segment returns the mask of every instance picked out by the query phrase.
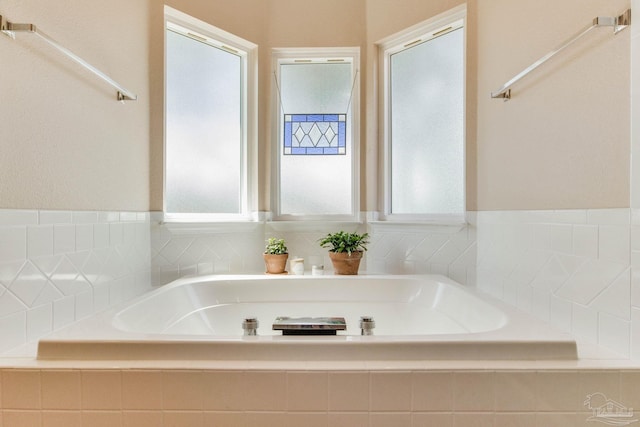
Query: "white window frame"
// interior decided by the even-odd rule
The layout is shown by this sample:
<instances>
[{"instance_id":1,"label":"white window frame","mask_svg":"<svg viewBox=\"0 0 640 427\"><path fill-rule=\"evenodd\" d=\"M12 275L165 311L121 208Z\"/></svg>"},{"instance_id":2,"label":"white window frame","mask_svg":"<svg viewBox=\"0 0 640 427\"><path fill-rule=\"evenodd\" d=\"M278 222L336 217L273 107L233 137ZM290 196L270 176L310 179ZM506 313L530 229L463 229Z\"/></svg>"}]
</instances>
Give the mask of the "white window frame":
<instances>
[{"instance_id":1,"label":"white window frame","mask_svg":"<svg viewBox=\"0 0 640 427\"><path fill-rule=\"evenodd\" d=\"M241 56L242 101L241 112L242 129L240 198L241 210L238 214L220 213L168 213L166 207L166 120L164 120L163 187L163 216L165 222L184 223L244 222L258 220L258 199L257 136L258 116L257 112L258 96L258 49L257 45L168 6L164 6L164 18L165 58L164 69L166 70L166 32L169 28L194 35L196 39ZM164 116L166 119L166 95L164 105ZM164 85L166 94L166 72L165 70Z\"/></svg>"},{"instance_id":2,"label":"white window frame","mask_svg":"<svg viewBox=\"0 0 640 427\"><path fill-rule=\"evenodd\" d=\"M379 213L379 220L393 222L422 222L442 224L456 224L465 222L465 212L446 214L394 214L391 210L391 145L390 76L390 64L392 55L409 48L415 44L427 41L447 32L459 29L465 30L463 67L466 77L466 6L462 5L441 14L382 40L378 42L379 76L383 76L379 82L382 96L378 106L382 114L381 148L382 158L381 162L382 171L380 175L379 198L382 202L382 209ZM464 111L463 124L463 191L463 202L466 207L466 111ZM463 93L466 99L466 79L463 79Z\"/></svg>"},{"instance_id":3,"label":"white window frame","mask_svg":"<svg viewBox=\"0 0 640 427\"><path fill-rule=\"evenodd\" d=\"M326 221L359 222L360 218L360 90L360 49L356 47L346 47L342 48L276 48L272 49L271 97L272 101L272 127L271 150L272 154L271 219L275 221ZM280 171L280 155L282 147L282 122L280 118L281 109L280 100L280 65L303 61L309 63L326 63L337 62L341 60L347 60L351 63L354 76L350 106L352 121L351 126L347 126L347 131L350 135L352 143L352 157L351 161L352 179L350 184L352 197L351 204L352 210L351 214L317 215L306 214L300 215L281 214Z\"/></svg>"}]
</instances>

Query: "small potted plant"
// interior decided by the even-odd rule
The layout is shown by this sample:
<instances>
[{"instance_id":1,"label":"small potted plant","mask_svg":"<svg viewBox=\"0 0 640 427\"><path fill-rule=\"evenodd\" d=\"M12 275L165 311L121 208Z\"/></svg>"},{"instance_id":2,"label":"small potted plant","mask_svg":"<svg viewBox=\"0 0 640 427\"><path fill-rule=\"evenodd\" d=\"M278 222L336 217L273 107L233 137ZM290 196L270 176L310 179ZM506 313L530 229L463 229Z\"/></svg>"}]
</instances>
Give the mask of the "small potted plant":
<instances>
[{"instance_id":1,"label":"small potted plant","mask_svg":"<svg viewBox=\"0 0 640 427\"><path fill-rule=\"evenodd\" d=\"M265 261L266 272L270 274L284 274L288 257L288 251L284 239L278 239L272 237L268 239L263 256Z\"/></svg>"},{"instance_id":2,"label":"small potted plant","mask_svg":"<svg viewBox=\"0 0 640 427\"><path fill-rule=\"evenodd\" d=\"M368 233L361 234L355 233L349 233L342 231L335 233L330 233L319 241L320 246L324 248L329 248L329 256L333 265L335 274L344 275L357 275L361 259L368 243Z\"/></svg>"}]
</instances>

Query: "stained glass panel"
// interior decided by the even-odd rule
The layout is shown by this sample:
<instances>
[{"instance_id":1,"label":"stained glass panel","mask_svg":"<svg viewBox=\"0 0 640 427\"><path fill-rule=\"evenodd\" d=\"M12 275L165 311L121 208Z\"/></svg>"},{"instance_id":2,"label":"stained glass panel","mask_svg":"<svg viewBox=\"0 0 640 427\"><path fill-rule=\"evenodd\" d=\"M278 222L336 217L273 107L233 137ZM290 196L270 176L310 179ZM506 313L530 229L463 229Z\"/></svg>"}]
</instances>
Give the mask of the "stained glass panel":
<instances>
[{"instance_id":1,"label":"stained glass panel","mask_svg":"<svg viewBox=\"0 0 640 427\"><path fill-rule=\"evenodd\" d=\"M284 155L342 155L346 154L346 114L287 114L284 119Z\"/></svg>"}]
</instances>

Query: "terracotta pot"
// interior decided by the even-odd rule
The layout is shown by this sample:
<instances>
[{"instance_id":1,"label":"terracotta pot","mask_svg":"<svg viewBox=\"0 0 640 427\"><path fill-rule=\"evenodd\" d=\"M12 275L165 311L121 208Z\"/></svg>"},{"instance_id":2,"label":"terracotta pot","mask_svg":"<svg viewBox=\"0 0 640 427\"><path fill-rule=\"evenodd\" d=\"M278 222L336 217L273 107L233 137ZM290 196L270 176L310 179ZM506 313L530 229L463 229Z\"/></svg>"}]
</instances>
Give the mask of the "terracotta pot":
<instances>
[{"instance_id":1,"label":"terracotta pot","mask_svg":"<svg viewBox=\"0 0 640 427\"><path fill-rule=\"evenodd\" d=\"M340 275L357 275L359 269L360 261L363 255L363 251L352 252L351 254L345 252L341 253L329 251L329 256L332 262L334 269L334 273Z\"/></svg>"},{"instance_id":2,"label":"terracotta pot","mask_svg":"<svg viewBox=\"0 0 640 427\"><path fill-rule=\"evenodd\" d=\"M263 254L266 269L266 273L273 274L284 274L288 257L288 254L267 254Z\"/></svg>"}]
</instances>

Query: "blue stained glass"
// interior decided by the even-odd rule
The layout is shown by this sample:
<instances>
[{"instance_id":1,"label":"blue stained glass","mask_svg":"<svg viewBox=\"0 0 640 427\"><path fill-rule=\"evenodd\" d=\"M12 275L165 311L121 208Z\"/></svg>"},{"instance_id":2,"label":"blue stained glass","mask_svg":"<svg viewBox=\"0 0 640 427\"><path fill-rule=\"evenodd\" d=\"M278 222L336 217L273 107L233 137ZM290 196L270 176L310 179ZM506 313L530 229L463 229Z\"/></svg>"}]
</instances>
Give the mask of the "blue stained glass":
<instances>
[{"instance_id":1,"label":"blue stained glass","mask_svg":"<svg viewBox=\"0 0 640 427\"><path fill-rule=\"evenodd\" d=\"M293 114L291 115L285 115L284 130L284 155L346 155L346 114Z\"/></svg>"},{"instance_id":2,"label":"blue stained glass","mask_svg":"<svg viewBox=\"0 0 640 427\"><path fill-rule=\"evenodd\" d=\"M291 122L285 122L284 132L285 136L284 138L285 142L285 147L291 147L292 133L292 126Z\"/></svg>"}]
</instances>

